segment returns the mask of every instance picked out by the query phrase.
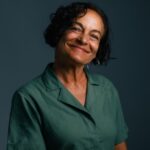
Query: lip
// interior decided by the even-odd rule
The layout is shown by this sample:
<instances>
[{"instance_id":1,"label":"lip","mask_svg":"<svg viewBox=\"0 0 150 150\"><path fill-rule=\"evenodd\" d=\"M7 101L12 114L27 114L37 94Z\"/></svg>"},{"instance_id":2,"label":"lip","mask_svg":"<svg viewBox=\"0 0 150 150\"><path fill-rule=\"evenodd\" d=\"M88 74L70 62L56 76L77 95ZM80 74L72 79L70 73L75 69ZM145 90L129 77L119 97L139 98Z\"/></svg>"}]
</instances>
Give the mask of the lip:
<instances>
[{"instance_id":1,"label":"lip","mask_svg":"<svg viewBox=\"0 0 150 150\"><path fill-rule=\"evenodd\" d=\"M89 51L82 47L77 45L71 44L70 43L70 47L76 48L87 53L89 53Z\"/></svg>"}]
</instances>

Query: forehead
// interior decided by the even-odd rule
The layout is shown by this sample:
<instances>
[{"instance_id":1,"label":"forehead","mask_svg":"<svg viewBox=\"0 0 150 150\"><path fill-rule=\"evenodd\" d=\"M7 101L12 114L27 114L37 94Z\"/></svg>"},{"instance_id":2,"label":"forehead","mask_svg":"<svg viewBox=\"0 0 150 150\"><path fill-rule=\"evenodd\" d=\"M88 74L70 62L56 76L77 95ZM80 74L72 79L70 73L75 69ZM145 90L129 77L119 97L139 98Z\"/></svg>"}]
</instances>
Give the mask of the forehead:
<instances>
[{"instance_id":1,"label":"forehead","mask_svg":"<svg viewBox=\"0 0 150 150\"><path fill-rule=\"evenodd\" d=\"M80 22L84 27L91 28L92 30L92 28L97 30L104 31L104 25L102 17L95 11L90 9L88 9L85 15L76 19L75 21Z\"/></svg>"}]
</instances>

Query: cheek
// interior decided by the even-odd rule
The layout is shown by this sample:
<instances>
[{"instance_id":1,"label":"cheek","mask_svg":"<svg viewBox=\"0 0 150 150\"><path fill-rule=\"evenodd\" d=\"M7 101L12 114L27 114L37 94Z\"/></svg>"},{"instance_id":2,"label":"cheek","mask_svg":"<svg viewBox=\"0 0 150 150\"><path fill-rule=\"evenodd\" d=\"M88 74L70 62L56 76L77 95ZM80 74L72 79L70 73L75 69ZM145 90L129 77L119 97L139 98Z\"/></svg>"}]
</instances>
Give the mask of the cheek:
<instances>
[{"instance_id":1,"label":"cheek","mask_svg":"<svg viewBox=\"0 0 150 150\"><path fill-rule=\"evenodd\" d=\"M68 41L76 39L78 36L78 34L71 32L66 32L64 36L65 40Z\"/></svg>"},{"instance_id":2,"label":"cheek","mask_svg":"<svg viewBox=\"0 0 150 150\"><path fill-rule=\"evenodd\" d=\"M58 45L60 46L58 47L65 46L67 42L71 41L77 36L75 34L69 33L68 32L64 33L64 34L61 38Z\"/></svg>"},{"instance_id":3,"label":"cheek","mask_svg":"<svg viewBox=\"0 0 150 150\"><path fill-rule=\"evenodd\" d=\"M93 50L93 55L95 55L95 57L97 53L99 48L99 44L97 43L92 43L91 46L92 52Z\"/></svg>"}]
</instances>

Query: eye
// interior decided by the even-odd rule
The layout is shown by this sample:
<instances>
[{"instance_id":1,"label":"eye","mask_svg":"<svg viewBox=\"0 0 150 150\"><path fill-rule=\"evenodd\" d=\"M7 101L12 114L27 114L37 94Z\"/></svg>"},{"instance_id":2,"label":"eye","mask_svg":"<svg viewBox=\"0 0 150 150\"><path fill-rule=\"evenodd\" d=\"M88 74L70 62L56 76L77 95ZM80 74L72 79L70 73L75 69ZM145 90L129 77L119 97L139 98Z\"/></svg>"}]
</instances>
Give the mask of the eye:
<instances>
[{"instance_id":1,"label":"eye","mask_svg":"<svg viewBox=\"0 0 150 150\"><path fill-rule=\"evenodd\" d=\"M79 27L75 26L71 27L70 26L70 30L77 32L81 32L83 30Z\"/></svg>"},{"instance_id":2,"label":"eye","mask_svg":"<svg viewBox=\"0 0 150 150\"><path fill-rule=\"evenodd\" d=\"M98 40L101 38L98 38L100 37L94 34L91 34L91 38L94 40L100 41Z\"/></svg>"}]
</instances>

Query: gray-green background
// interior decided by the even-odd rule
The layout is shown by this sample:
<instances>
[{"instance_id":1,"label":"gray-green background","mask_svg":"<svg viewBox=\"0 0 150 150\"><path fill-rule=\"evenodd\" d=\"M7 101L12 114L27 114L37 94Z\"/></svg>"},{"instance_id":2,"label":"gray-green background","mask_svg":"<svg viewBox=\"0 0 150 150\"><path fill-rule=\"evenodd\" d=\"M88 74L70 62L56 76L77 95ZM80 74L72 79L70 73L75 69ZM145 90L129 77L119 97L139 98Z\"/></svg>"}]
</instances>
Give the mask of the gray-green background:
<instances>
[{"instance_id":1,"label":"gray-green background","mask_svg":"<svg viewBox=\"0 0 150 150\"><path fill-rule=\"evenodd\" d=\"M102 73L112 80L120 92L121 101L124 112L124 115L129 128L129 138L128 140L129 150L148 150L150 146L149 142L150 130L150 86L149 88L150 80L150 38L150 0L91 0L104 9L110 21L111 30L112 52L112 56L117 57L117 60L111 60L107 67L91 67L89 68L95 72ZM54 51L44 43L43 32L48 23L48 18L50 13L56 10L59 5L68 3L74 1L70 0L12 0L0 0L0 150L6 150L6 141L11 99L13 93L18 87L41 73L49 62L53 61Z\"/></svg>"}]
</instances>

